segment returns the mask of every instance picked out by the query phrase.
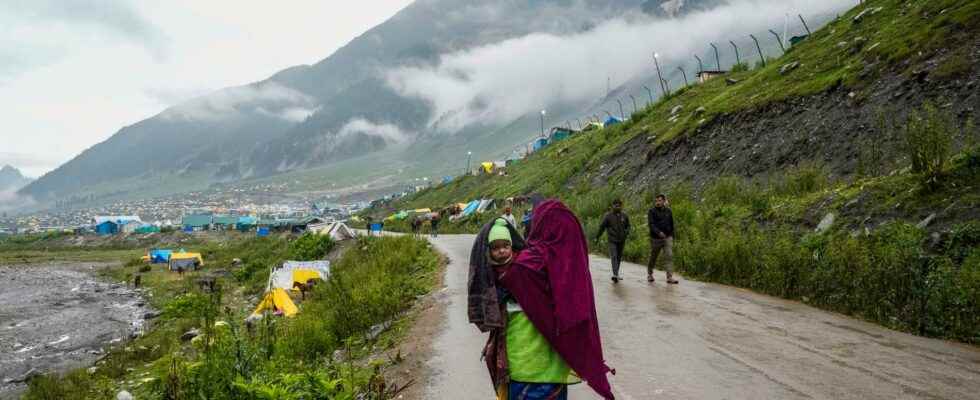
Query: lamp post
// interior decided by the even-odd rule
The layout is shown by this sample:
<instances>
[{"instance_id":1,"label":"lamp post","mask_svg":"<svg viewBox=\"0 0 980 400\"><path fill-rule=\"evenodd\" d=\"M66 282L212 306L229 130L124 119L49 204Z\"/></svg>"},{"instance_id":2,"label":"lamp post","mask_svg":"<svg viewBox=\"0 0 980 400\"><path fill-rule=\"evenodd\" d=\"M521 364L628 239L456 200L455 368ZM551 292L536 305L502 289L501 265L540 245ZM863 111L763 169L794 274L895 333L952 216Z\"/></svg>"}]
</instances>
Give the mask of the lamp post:
<instances>
[{"instance_id":1,"label":"lamp post","mask_svg":"<svg viewBox=\"0 0 980 400\"><path fill-rule=\"evenodd\" d=\"M634 114L638 111L635 97L631 94L629 94L629 96L631 99L634 109Z\"/></svg>"},{"instance_id":2,"label":"lamp post","mask_svg":"<svg viewBox=\"0 0 980 400\"><path fill-rule=\"evenodd\" d=\"M467 164L466 169L464 172L464 176L469 174L470 169L470 165L472 153L473 152L469 151L467 153Z\"/></svg>"},{"instance_id":3,"label":"lamp post","mask_svg":"<svg viewBox=\"0 0 980 400\"><path fill-rule=\"evenodd\" d=\"M622 120L625 121L626 119L624 110L622 102L620 99L616 99L617 103L618 103L621 114Z\"/></svg>"},{"instance_id":4,"label":"lamp post","mask_svg":"<svg viewBox=\"0 0 980 400\"><path fill-rule=\"evenodd\" d=\"M662 73L661 72L658 59L659 59L659 55L658 53L654 53L653 57L655 62L655 64L660 82L663 95L667 95L666 87L664 86L663 81Z\"/></svg>"},{"instance_id":5,"label":"lamp post","mask_svg":"<svg viewBox=\"0 0 980 400\"><path fill-rule=\"evenodd\" d=\"M541 124L541 137L545 137L544 124L544 118L547 112L546 110L542 110L540 113L541 120L540 118Z\"/></svg>"},{"instance_id":6,"label":"lamp post","mask_svg":"<svg viewBox=\"0 0 980 400\"><path fill-rule=\"evenodd\" d=\"M648 106L653 103L653 101L652 92L650 88L644 85L643 88L648 92L649 100Z\"/></svg>"}]
</instances>

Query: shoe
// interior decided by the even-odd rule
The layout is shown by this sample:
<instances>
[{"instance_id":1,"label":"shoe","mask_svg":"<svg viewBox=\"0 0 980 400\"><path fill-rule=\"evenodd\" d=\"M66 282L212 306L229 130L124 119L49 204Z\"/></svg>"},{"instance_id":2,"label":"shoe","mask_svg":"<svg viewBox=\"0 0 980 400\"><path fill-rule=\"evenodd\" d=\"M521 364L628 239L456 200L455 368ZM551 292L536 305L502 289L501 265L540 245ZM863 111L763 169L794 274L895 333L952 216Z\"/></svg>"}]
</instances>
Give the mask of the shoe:
<instances>
[{"instance_id":1,"label":"shoe","mask_svg":"<svg viewBox=\"0 0 980 400\"><path fill-rule=\"evenodd\" d=\"M647 281L651 283L655 282L655 278L651 275L648 275Z\"/></svg>"},{"instance_id":2,"label":"shoe","mask_svg":"<svg viewBox=\"0 0 980 400\"><path fill-rule=\"evenodd\" d=\"M618 276L612 276L612 278L611 278L614 283L618 283L620 279Z\"/></svg>"},{"instance_id":3,"label":"shoe","mask_svg":"<svg viewBox=\"0 0 980 400\"><path fill-rule=\"evenodd\" d=\"M672 276L668 276L667 279L667 283L670 284L677 284L680 282L672 278Z\"/></svg>"}]
</instances>

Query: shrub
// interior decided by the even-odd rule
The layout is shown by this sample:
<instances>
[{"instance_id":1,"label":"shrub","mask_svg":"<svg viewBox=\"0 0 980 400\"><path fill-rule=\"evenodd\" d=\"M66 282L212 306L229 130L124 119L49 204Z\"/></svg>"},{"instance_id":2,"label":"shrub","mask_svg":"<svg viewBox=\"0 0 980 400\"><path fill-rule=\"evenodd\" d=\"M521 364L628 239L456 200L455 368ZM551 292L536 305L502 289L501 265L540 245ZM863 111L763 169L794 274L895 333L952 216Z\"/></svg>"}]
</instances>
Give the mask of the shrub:
<instances>
[{"instance_id":1,"label":"shrub","mask_svg":"<svg viewBox=\"0 0 980 400\"><path fill-rule=\"evenodd\" d=\"M930 189L935 189L945 170L946 164L950 156L951 144L954 133L953 122L949 115L941 112L930 103L926 103L921 112L914 112L909 116L904 129L904 149L911 162L912 172L922 175L924 185Z\"/></svg>"}]
</instances>

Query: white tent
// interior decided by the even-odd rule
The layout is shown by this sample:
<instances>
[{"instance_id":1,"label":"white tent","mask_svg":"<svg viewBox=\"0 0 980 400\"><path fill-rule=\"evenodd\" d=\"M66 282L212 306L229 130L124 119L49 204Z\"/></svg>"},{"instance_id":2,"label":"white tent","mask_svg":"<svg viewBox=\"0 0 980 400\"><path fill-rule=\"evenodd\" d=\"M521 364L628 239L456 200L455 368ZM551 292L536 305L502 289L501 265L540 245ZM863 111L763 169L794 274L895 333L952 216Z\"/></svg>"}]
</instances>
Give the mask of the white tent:
<instances>
[{"instance_id":1,"label":"white tent","mask_svg":"<svg viewBox=\"0 0 980 400\"><path fill-rule=\"evenodd\" d=\"M308 227L308 231L323 235L329 235L334 241L340 241L352 239L356 237L355 232L348 227L344 222L331 222L327 223L313 224Z\"/></svg>"},{"instance_id":2,"label":"white tent","mask_svg":"<svg viewBox=\"0 0 980 400\"><path fill-rule=\"evenodd\" d=\"M293 288L294 282L305 283L308 279L315 278L326 280L330 275L330 262L325 260L318 261L287 261L279 268L271 272L269 284L269 289L280 288L288 290Z\"/></svg>"}]
</instances>

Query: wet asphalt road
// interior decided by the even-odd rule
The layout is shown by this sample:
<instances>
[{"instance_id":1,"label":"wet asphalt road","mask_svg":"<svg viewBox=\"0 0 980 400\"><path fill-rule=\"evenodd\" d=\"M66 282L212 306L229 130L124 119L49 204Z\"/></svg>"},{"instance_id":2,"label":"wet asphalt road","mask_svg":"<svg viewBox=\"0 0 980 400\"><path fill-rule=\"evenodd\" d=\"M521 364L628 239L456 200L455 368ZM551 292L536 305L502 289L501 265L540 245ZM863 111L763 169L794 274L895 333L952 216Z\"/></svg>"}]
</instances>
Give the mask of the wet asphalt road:
<instances>
[{"instance_id":1,"label":"wet asphalt road","mask_svg":"<svg viewBox=\"0 0 980 400\"><path fill-rule=\"evenodd\" d=\"M606 362L619 373L610 380L619 399L980 399L980 348L904 334L798 303L774 298L731 287L682 280L680 285L666 286L662 272L656 274L657 282L651 286L645 280L645 268L631 263L623 266L625 281L612 284L609 259L595 256L590 259ZM445 275L445 327L434 341L426 379L426 399L494 399L489 379L479 355L487 337L467 322L465 288L472 235L445 235L431 241L451 259ZM599 398L583 383L572 388L570 399Z\"/></svg>"}]
</instances>

